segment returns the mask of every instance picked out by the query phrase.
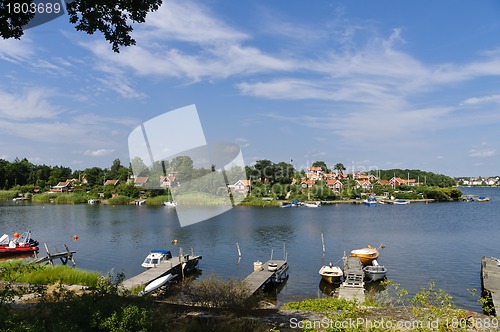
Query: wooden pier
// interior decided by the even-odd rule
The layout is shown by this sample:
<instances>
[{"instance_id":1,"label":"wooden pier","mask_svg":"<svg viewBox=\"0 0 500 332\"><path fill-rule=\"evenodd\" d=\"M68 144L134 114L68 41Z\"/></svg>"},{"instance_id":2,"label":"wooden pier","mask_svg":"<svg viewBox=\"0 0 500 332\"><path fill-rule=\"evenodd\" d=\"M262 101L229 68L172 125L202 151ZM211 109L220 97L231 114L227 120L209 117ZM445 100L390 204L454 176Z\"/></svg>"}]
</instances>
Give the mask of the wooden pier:
<instances>
[{"instance_id":1,"label":"wooden pier","mask_svg":"<svg viewBox=\"0 0 500 332\"><path fill-rule=\"evenodd\" d=\"M53 259L60 259L63 265L67 265L67 264L69 260L72 262L73 266L76 266L76 263L73 257L73 256L76 252L77 251L72 251L70 250L68 245L64 243L64 246L66 250L65 252L59 252L55 247L56 253L52 254L50 252L46 243L44 243L45 248L48 255L40 258L36 258L35 263L46 263L52 265L54 265ZM36 257L36 253L35 251L35 255Z\"/></svg>"},{"instance_id":2,"label":"wooden pier","mask_svg":"<svg viewBox=\"0 0 500 332\"><path fill-rule=\"evenodd\" d=\"M364 279L364 274L362 269L362 265L358 257L344 256L343 258L344 270L344 281L339 289L339 299L356 300L359 302L364 302L365 298Z\"/></svg>"},{"instance_id":3,"label":"wooden pier","mask_svg":"<svg viewBox=\"0 0 500 332\"><path fill-rule=\"evenodd\" d=\"M289 266L286 260L271 260L267 262L262 264L262 268L258 270L251 273L248 277L243 280L249 287L251 294L253 294L264 287L269 283L276 282L274 283L281 282L286 278L288 274L288 270ZM274 271L269 271L268 268L270 262L277 264L277 269Z\"/></svg>"},{"instance_id":4,"label":"wooden pier","mask_svg":"<svg viewBox=\"0 0 500 332\"><path fill-rule=\"evenodd\" d=\"M123 286L129 290L136 286L143 286L158 278L168 274L177 274L180 278L184 277L185 273L188 273L196 268L200 259L202 259L202 256L188 255L183 255L179 256L175 256L168 260L162 262L155 267L147 270L135 276L123 281Z\"/></svg>"},{"instance_id":5,"label":"wooden pier","mask_svg":"<svg viewBox=\"0 0 500 332\"><path fill-rule=\"evenodd\" d=\"M491 257L489 258L482 256L481 273L481 277L482 293L491 296L492 305L493 305L495 312L490 313L494 315L500 313L500 263L500 259L495 258Z\"/></svg>"}]
</instances>

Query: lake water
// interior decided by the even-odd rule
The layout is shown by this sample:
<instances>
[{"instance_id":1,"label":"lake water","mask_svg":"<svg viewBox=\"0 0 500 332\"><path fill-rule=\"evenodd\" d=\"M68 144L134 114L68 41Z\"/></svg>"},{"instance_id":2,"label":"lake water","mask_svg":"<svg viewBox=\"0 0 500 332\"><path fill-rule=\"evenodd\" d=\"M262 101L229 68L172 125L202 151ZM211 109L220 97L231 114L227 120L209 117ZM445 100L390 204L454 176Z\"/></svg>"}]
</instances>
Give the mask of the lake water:
<instances>
[{"instance_id":1,"label":"lake water","mask_svg":"<svg viewBox=\"0 0 500 332\"><path fill-rule=\"evenodd\" d=\"M212 272L225 277L245 278L253 269L253 261L267 261L274 249L274 258L283 259L283 244L285 244L290 268L290 277L278 296L279 302L321 295L319 269L325 263L333 262L341 265L342 253L371 244L377 247L383 243L379 260L388 270L387 277L413 293L433 280L438 287L451 294L458 305L479 312L481 307L466 289L473 288L480 290L480 264L482 256L500 256L499 238L500 234L500 188L461 188L464 193L492 197L488 203L446 203L368 206L344 204L312 208L273 208L239 207L202 223L180 228L174 208L139 206L22 204L4 202L0 207L0 234L31 230L33 238L53 248L55 244L61 251L65 242L76 252L77 267L105 272L112 270L125 272L127 278L144 271L140 264L151 249L170 249L176 255L181 246L187 253L192 246L196 254L204 255L199 265L203 272L198 278L204 278ZM323 259L321 233L325 238L326 254ZM242 256L238 262L236 242L240 244ZM172 239L178 239L178 246L171 245ZM75 233L79 238L77 242L72 239Z\"/></svg>"}]
</instances>

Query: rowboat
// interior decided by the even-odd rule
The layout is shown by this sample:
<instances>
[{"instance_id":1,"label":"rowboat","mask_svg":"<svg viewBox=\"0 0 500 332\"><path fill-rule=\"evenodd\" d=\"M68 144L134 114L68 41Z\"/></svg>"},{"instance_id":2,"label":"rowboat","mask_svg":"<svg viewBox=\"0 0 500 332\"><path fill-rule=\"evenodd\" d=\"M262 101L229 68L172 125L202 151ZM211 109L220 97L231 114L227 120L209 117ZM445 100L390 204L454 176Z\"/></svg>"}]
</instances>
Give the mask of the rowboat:
<instances>
[{"instance_id":1,"label":"rowboat","mask_svg":"<svg viewBox=\"0 0 500 332\"><path fill-rule=\"evenodd\" d=\"M170 207L176 207L177 205L177 203L173 201L166 201L162 204L165 206Z\"/></svg>"},{"instance_id":2,"label":"rowboat","mask_svg":"<svg viewBox=\"0 0 500 332\"><path fill-rule=\"evenodd\" d=\"M482 196L478 197L477 201L480 202L486 202L490 200L490 198L488 197L487 197Z\"/></svg>"},{"instance_id":3,"label":"rowboat","mask_svg":"<svg viewBox=\"0 0 500 332\"><path fill-rule=\"evenodd\" d=\"M405 205L410 204L410 201L405 200L401 199L399 199L393 202L395 203L392 204L399 205Z\"/></svg>"},{"instance_id":4,"label":"rowboat","mask_svg":"<svg viewBox=\"0 0 500 332\"><path fill-rule=\"evenodd\" d=\"M149 283L144 289L144 290L139 293L139 296L149 293L159 288L167 283L176 277L178 275L173 275L169 273L169 274L166 275L162 277L156 279Z\"/></svg>"},{"instance_id":5,"label":"rowboat","mask_svg":"<svg viewBox=\"0 0 500 332\"><path fill-rule=\"evenodd\" d=\"M382 279L386 277L387 269L383 266L378 264L377 260L375 258L372 262L372 265L364 266L363 271L365 275L365 279L367 279L367 281L377 281Z\"/></svg>"},{"instance_id":6,"label":"rowboat","mask_svg":"<svg viewBox=\"0 0 500 332\"><path fill-rule=\"evenodd\" d=\"M363 201L364 205L371 206L376 206L377 204L376 200L373 198L371 197Z\"/></svg>"},{"instance_id":7,"label":"rowboat","mask_svg":"<svg viewBox=\"0 0 500 332\"><path fill-rule=\"evenodd\" d=\"M359 249L352 250L351 252L351 256L356 257L358 257L360 261L363 265L370 265L374 259L378 258L379 254L378 250L368 245L367 247Z\"/></svg>"},{"instance_id":8,"label":"rowboat","mask_svg":"<svg viewBox=\"0 0 500 332\"><path fill-rule=\"evenodd\" d=\"M329 265L325 265L320 268L319 273L321 275L322 279L328 282L329 283L340 283L340 280L343 275L341 268L330 263Z\"/></svg>"},{"instance_id":9,"label":"rowboat","mask_svg":"<svg viewBox=\"0 0 500 332\"><path fill-rule=\"evenodd\" d=\"M303 206L308 207L315 208L320 207L321 203L319 202L315 202L317 203L303 203Z\"/></svg>"}]
</instances>

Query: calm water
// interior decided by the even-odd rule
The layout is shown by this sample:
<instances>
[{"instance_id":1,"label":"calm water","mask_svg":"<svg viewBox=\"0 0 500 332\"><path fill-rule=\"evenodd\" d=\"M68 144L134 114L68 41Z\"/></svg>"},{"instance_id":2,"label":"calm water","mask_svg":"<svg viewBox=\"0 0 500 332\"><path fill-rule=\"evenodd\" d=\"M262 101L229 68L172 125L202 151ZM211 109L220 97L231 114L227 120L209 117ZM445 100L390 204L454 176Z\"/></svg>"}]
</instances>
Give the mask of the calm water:
<instances>
[{"instance_id":1,"label":"calm water","mask_svg":"<svg viewBox=\"0 0 500 332\"><path fill-rule=\"evenodd\" d=\"M18 205L7 202L0 206L0 232L12 235L14 231L31 230L34 238L40 242L63 249L63 244L68 243L77 253L75 257L78 267L106 272L112 269L125 272L128 277L143 271L140 265L150 249L168 248L177 254L179 246L204 256L199 265L203 272L199 278L204 278L212 272L228 277L244 278L252 272L254 260L269 260L272 248L276 259L283 258L283 243L285 243L290 267L290 278L278 296L278 302L313 296L321 293L318 271L323 263L340 262L343 252L368 245L386 244L378 261L389 269L387 277L413 293L433 280L439 288L453 295L457 304L472 310L481 310L466 288L480 289L480 261L482 256L500 256L499 242L500 232L500 188L463 188L463 193L490 196L492 201L484 203L464 203L412 204L404 206L382 205L375 207L351 205L324 206L318 209L302 208L291 209L238 207L222 215L201 223L180 228L174 209L164 207L88 205ZM322 258L321 233L325 233L326 257ZM235 242L240 244L242 256L239 262ZM177 247L171 244L171 239L179 239ZM72 240L75 234L79 236L79 241Z\"/></svg>"}]
</instances>

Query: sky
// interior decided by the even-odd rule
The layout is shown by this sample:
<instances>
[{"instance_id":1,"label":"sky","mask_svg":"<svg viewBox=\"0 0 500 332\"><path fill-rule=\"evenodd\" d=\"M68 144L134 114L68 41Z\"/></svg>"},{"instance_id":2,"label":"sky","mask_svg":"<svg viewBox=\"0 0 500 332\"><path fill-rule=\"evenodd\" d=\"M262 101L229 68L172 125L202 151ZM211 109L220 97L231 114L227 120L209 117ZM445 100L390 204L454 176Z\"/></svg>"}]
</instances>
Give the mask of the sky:
<instances>
[{"instance_id":1,"label":"sky","mask_svg":"<svg viewBox=\"0 0 500 332\"><path fill-rule=\"evenodd\" d=\"M195 1L166 1L158 11L148 15L146 23L134 25L133 36L138 44L114 53L101 34L89 35L76 31L66 15L26 31L21 40L0 40L0 159L26 158L35 164L62 165L81 170L92 166L110 167L116 157L128 166L128 137L134 128L154 117L195 103L207 142L236 142L240 147L247 166L260 159L290 162L297 168L304 168L320 160L331 166L340 162L350 171L400 168L419 169L454 176L500 176L500 3L496 0L474 1L441 1L351 0L347 1L223 0ZM166 139L175 140L165 125Z\"/></svg>"}]
</instances>

